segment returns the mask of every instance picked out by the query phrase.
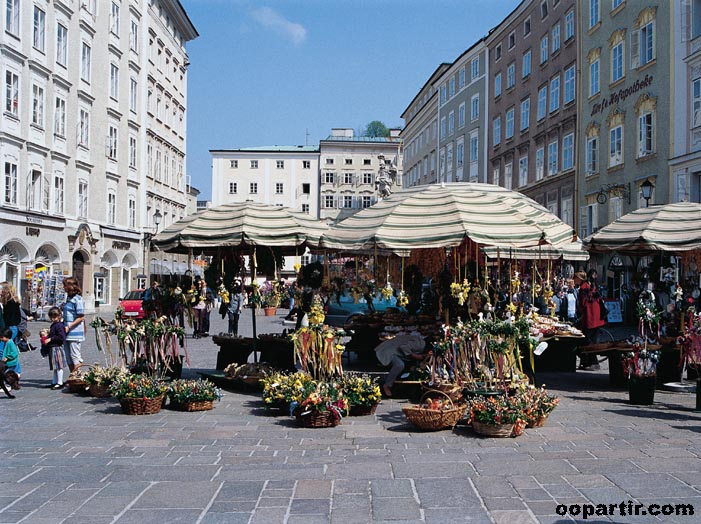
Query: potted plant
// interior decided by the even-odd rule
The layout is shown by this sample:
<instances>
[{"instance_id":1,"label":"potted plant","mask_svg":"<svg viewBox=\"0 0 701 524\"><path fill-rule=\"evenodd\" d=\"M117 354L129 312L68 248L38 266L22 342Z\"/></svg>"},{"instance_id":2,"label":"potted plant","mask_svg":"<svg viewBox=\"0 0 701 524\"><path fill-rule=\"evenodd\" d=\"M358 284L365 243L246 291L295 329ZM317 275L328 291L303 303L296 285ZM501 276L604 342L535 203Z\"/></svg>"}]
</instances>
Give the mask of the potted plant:
<instances>
[{"instance_id":1,"label":"potted plant","mask_svg":"<svg viewBox=\"0 0 701 524\"><path fill-rule=\"evenodd\" d=\"M82 378L86 384L91 395L98 398L105 398L111 396L110 388L113 383L124 378L129 374L128 370L120 366L101 367L99 364L95 363L88 371L84 373Z\"/></svg>"},{"instance_id":2,"label":"potted plant","mask_svg":"<svg viewBox=\"0 0 701 524\"><path fill-rule=\"evenodd\" d=\"M622 358L622 362L624 373L629 377L629 400L631 404L642 405L653 405L656 382L657 363L659 362L660 352L655 350L650 350L644 345L637 343L633 347L633 351L625 353Z\"/></svg>"},{"instance_id":3,"label":"potted plant","mask_svg":"<svg viewBox=\"0 0 701 524\"><path fill-rule=\"evenodd\" d=\"M221 399L221 392L212 382L200 379L196 380L189 380L179 379L171 382L167 391L171 408L180 411L201 411L213 409L213 401Z\"/></svg>"},{"instance_id":4,"label":"potted plant","mask_svg":"<svg viewBox=\"0 0 701 524\"><path fill-rule=\"evenodd\" d=\"M485 436L500 437L519 436L523 431L526 425L526 417L522 405L516 396L502 395L498 396L478 397L471 401L469 410L472 426L476 433Z\"/></svg>"},{"instance_id":5,"label":"potted plant","mask_svg":"<svg viewBox=\"0 0 701 524\"><path fill-rule=\"evenodd\" d=\"M373 378L366 374L360 375L352 375L346 374L341 378L340 383L344 396L349 404L349 416L361 416L374 414L381 397L380 387L377 382L377 378Z\"/></svg>"},{"instance_id":6,"label":"potted plant","mask_svg":"<svg viewBox=\"0 0 701 524\"><path fill-rule=\"evenodd\" d=\"M263 386L263 398L266 408L278 409L286 413L290 413L290 407L292 403L299 404L306 398L308 394L316 388L316 383L309 374L302 372L298 372L291 374L276 372L268 375L261 379L261 383Z\"/></svg>"},{"instance_id":7,"label":"potted plant","mask_svg":"<svg viewBox=\"0 0 701 524\"><path fill-rule=\"evenodd\" d=\"M284 284L278 281L268 281L263 286L261 290L262 303L264 310L266 316L274 316L278 307L280 307L284 289Z\"/></svg>"},{"instance_id":8,"label":"potted plant","mask_svg":"<svg viewBox=\"0 0 701 524\"><path fill-rule=\"evenodd\" d=\"M158 413L162 406L167 387L162 381L147 375L140 375L125 375L114 381L110 388L111 394L118 399L124 413L131 415L145 415Z\"/></svg>"},{"instance_id":9,"label":"potted plant","mask_svg":"<svg viewBox=\"0 0 701 524\"><path fill-rule=\"evenodd\" d=\"M291 406L291 410L298 422L300 426L309 428L334 427L340 423L343 415L347 413L348 407L347 402L342 393L338 384L326 382L321 382L316 384L316 388L310 393L298 404L295 401Z\"/></svg>"},{"instance_id":10,"label":"potted plant","mask_svg":"<svg viewBox=\"0 0 701 524\"><path fill-rule=\"evenodd\" d=\"M533 386L528 386L517 393L517 397L521 401L527 424L529 428L544 426L549 415L560 402L559 398L549 395L544 386L537 388Z\"/></svg>"}]
</instances>

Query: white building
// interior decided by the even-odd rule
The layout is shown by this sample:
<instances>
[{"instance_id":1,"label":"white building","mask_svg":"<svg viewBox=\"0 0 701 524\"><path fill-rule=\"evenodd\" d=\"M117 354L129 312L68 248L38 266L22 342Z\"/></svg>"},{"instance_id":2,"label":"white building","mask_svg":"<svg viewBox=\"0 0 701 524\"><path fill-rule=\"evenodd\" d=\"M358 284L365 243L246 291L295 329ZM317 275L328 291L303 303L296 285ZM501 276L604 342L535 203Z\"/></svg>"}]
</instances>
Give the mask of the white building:
<instances>
[{"instance_id":1,"label":"white building","mask_svg":"<svg viewBox=\"0 0 701 524\"><path fill-rule=\"evenodd\" d=\"M187 72L188 60L184 44L198 36L179 0L6 0L3 5L0 64L4 82L0 128L0 160L3 166L3 183L0 187L0 280L10 280L21 290L26 306L47 302L51 274L77 275L88 307L99 304L115 306L118 297L137 285L137 275L148 271L144 266L145 250L144 233L154 233L151 217L159 210L163 227L185 215L188 198L185 172ZM41 281L31 276L36 268L46 268Z\"/></svg>"}]
</instances>

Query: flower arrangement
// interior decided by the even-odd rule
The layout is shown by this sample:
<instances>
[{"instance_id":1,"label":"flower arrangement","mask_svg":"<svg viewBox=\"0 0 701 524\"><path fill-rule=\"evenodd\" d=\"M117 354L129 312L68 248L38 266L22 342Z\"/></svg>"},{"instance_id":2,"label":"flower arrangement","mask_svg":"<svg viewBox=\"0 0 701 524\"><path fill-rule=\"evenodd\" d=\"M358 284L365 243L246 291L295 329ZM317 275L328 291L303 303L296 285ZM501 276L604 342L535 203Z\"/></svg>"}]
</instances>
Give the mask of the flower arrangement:
<instances>
[{"instance_id":1,"label":"flower arrangement","mask_svg":"<svg viewBox=\"0 0 701 524\"><path fill-rule=\"evenodd\" d=\"M260 290L263 307L276 308L280 306L285 285L280 281L267 281Z\"/></svg>"},{"instance_id":2,"label":"flower arrangement","mask_svg":"<svg viewBox=\"0 0 701 524\"><path fill-rule=\"evenodd\" d=\"M450 286L450 292L452 297L455 298L460 306L464 305L468 297L469 291L470 293L471 286L468 280L464 279L462 283L453 282Z\"/></svg>"},{"instance_id":3,"label":"flower arrangement","mask_svg":"<svg viewBox=\"0 0 701 524\"><path fill-rule=\"evenodd\" d=\"M309 312L307 316L310 326L322 326L325 320L325 316L323 308L321 301L321 298L318 294L313 297L312 305Z\"/></svg>"},{"instance_id":4,"label":"flower arrangement","mask_svg":"<svg viewBox=\"0 0 701 524\"><path fill-rule=\"evenodd\" d=\"M559 405L560 399L547 393L544 385L539 388L532 386L527 386L520 389L516 395L520 402L528 424L533 425L537 424L539 420L547 416Z\"/></svg>"},{"instance_id":5,"label":"flower arrangement","mask_svg":"<svg viewBox=\"0 0 701 524\"><path fill-rule=\"evenodd\" d=\"M318 382L313 390L296 406L294 402L290 409L298 415L303 416L314 412L323 413L328 412L334 421L338 422L348 410L348 404L342 393L338 384L329 382Z\"/></svg>"},{"instance_id":6,"label":"flower arrangement","mask_svg":"<svg viewBox=\"0 0 701 524\"><path fill-rule=\"evenodd\" d=\"M398 294L397 301L397 305L400 307L405 307L409 304L409 299L407 293L403 290L401 290Z\"/></svg>"},{"instance_id":7,"label":"flower arrangement","mask_svg":"<svg viewBox=\"0 0 701 524\"><path fill-rule=\"evenodd\" d=\"M379 402L381 398L380 388L375 377L373 378L366 374L360 375L350 375L346 374L341 378L340 383L343 394L350 406L370 406Z\"/></svg>"},{"instance_id":8,"label":"flower arrangement","mask_svg":"<svg viewBox=\"0 0 701 524\"><path fill-rule=\"evenodd\" d=\"M392 298L394 291L389 281L387 281L385 285L380 291L382 297L384 301L388 301Z\"/></svg>"},{"instance_id":9,"label":"flower arrangement","mask_svg":"<svg viewBox=\"0 0 701 524\"><path fill-rule=\"evenodd\" d=\"M637 343L633 347L633 351L624 353L621 359L624 371L628 377L651 377L656 376L656 369L660 356L660 352L655 350L650 350Z\"/></svg>"},{"instance_id":10,"label":"flower arrangement","mask_svg":"<svg viewBox=\"0 0 701 524\"><path fill-rule=\"evenodd\" d=\"M313 324L310 319L310 326L301 328L293 333L290 337L294 347L295 363L299 365L303 371L307 372L316 380L324 381L343 374L342 365L342 354L345 348L341 341L341 337L345 335L345 331L325 325Z\"/></svg>"},{"instance_id":11,"label":"flower arrangement","mask_svg":"<svg viewBox=\"0 0 701 524\"><path fill-rule=\"evenodd\" d=\"M311 376L307 373L299 372L289 374L278 372L274 372L261 379L261 383L263 386L263 401L269 406L284 403L301 402L309 393L315 389L315 384Z\"/></svg>"},{"instance_id":12,"label":"flower arrangement","mask_svg":"<svg viewBox=\"0 0 701 524\"><path fill-rule=\"evenodd\" d=\"M112 366L108 367L102 367L96 363L88 371L83 374L82 379L89 385L110 386L115 382L123 379L129 375L129 371L123 367Z\"/></svg>"},{"instance_id":13,"label":"flower arrangement","mask_svg":"<svg viewBox=\"0 0 701 524\"><path fill-rule=\"evenodd\" d=\"M498 396L480 396L471 401L469 412L471 421L477 421L482 423L496 426L503 424L514 424L522 420L525 424L526 418L521 401L516 396L500 395Z\"/></svg>"},{"instance_id":14,"label":"flower arrangement","mask_svg":"<svg viewBox=\"0 0 701 524\"><path fill-rule=\"evenodd\" d=\"M110 387L111 393L118 399L154 399L164 395L168 388L162 381L146 375L135 375L127 374L114 381Z\"/></svg>"},{"instance_id":15,"label":"flower arrangement","mask_svg":"<svg viewBox=\"0 0 701 524\"><path fill-rule=\"evenodd\" d=\"M171 382L167 390L167 394L171 401L175 403L180 403L209 401L220 400L222 395L220 390L211 382L206 380L199 379L197 380L176 380Z\"/></svg>"}]
</instances>

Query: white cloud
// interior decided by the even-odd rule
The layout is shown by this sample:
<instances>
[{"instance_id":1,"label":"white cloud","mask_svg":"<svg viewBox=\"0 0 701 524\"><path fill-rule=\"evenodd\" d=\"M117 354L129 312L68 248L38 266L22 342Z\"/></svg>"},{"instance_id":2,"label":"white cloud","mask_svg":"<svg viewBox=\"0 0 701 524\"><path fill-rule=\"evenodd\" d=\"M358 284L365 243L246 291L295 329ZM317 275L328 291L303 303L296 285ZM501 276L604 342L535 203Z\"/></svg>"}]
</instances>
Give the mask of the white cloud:
<instances>
[{"instance_id":1,"label":"white cloud","mask_svg":"<svg viewBox=\"0 0 701 524\"><path fill-rule=\"evenodd\" d=\"M262 26L271 29L296 45L300 44L306 40L307 32L306 28L300 24L285 19L280 13L273 9L268 7L263 7L251 11L251 16Z\"/></svg>"}]
</instances>

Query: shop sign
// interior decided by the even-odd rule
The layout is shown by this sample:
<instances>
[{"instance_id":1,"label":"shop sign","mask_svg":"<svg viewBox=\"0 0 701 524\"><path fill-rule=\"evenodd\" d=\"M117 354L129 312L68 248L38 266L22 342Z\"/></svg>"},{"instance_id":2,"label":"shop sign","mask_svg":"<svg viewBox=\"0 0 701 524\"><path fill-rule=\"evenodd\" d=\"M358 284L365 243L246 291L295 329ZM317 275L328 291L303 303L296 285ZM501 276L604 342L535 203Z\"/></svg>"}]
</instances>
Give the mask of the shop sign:
<instances>
[{"instance_id":1,"label":"shop sign","mask_svg":"<svg viewBox=\"0 0 701 524\"><path fill-rule=\"evenodd\" d=\"M644 89L648 88L652 84L654 76L647 74L643 80L637 79L632 85L622 88L615 92L611 93L609 97L605 98L600 102L595 104L592 109L591 116L593 116L598 113L603 113L605 109L612 105L616 105L625 101L625 99Z\"/></svg>"},{"instance_id":2,"label":"shop sign","mask_svg":"<svg viewBox=\"0 0 701 524\"><path fill-rule=\"evenodd\" d=\"M38 237L40 234L40 228L26 226L26 236L34 236Z\"/></svg>"},{"instance_id":3,"label":"shop sign","mask_svg":"<svg viewBox=\"0 0 701 524\"><path fill-rule=\"evenodd\" d=\"M33 278L34 273L34 269L31 267L26 267L25 270L25 279L30 280Z\"/></svg>"},{"instance_id":4,"label":"shop sign","mask_svg":"<svg viewBox=\"0 0 701 524\"><path fill-rule=\"evenodd\" d=\"M112 243L112 247L113 249L126 250L130 249L130 244L129 242L117 241L113 241Z\"/></svg>"},{"instance_id":5,"label":"shop sign","mask_svg":"<svg viewBox=\"0 0 701 524\"><path fill-rule=\"evenodd\" d=\"M26 221L27 223L38 224L43 224L43 220L40 218L38 218L27 215L26 217Z\"/></svg>"}]
</instances>

